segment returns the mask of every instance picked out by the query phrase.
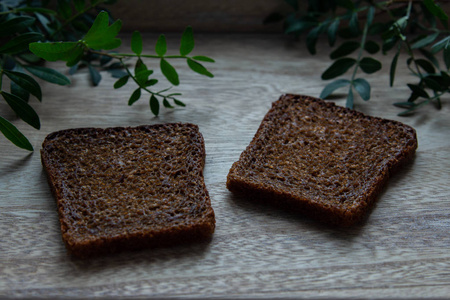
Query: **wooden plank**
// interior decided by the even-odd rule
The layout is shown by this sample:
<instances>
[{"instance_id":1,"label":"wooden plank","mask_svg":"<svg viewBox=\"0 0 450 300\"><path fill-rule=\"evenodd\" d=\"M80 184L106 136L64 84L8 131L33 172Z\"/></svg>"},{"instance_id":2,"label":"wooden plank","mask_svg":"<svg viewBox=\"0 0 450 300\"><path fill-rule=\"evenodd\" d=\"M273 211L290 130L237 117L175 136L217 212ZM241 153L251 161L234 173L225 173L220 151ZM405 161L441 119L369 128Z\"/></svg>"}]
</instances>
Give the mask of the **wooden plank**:
<instances>
[{"instance_id":1,"label":"wooden plank","mask_svg":"<svg viewBox=\"0 0 450 300\"><path fill-rule=\"evenodd\" d=\"M388 88L389 57L380 56L384 66L383 72L367 76L372 85L372 99L367 102L357 99L357 109L365 113L402 121L416 128L420 145L415 160L393 177L363 224L347 229L331 228L295 214L248 202L231 194L225 187L226 176L231 165L250 141L269 107L282 93L297 93L318 96L326 82L320 81L320 73L330 64L326 48L320 48L318 56L309 56L303 44L294 43L279 35L205 35L197 35L195 54L212 56L218 62L207 66L216 75L213 80L190 72L182 61L173 62L180 72L181 85L172 90L182 92L186 107L162 111L159 117L151 116L146 98L129 107L126 101L135 87L130 85L117 90L111 89L115 80L105 73L99 87L91 88L85 71L74 74L70 88L43 83L44 101L30 101L41 117L42 127L38 132L19 121L14 122L29 138L36 150L32 154L18 149L0 136L0 296L21 298L98 297L118 298L123 297L229 297L289 297L430 298L447 297L450 293L450 242L448 217L450 212L449 160L450 146L447 131L450 125L448 97L444 99L444 107L440 112L430 106L407 118L396 116L401 110L392 106L393 102L404 101L409 95L405 84L414 80L400 63L395 88ZM197 123L205 138L207 157L204 175L216 214L217 229L211 242L168 248L125 253L83 261L68 257L61 239L56 208L41 167L39 153L40 145L48 133L65 128L87 127L132 126L176 121ZM168 35L169 49L177 51L178 35ZM144 35L144 43L149 51L153 51L154 35ZM344 106L345 100L338 98L336 103ZM170 86L161 78L162 87ZM7 108L0 104L1 113ZM128 52L126 40L123 50ZM66 71L63 65L55 64Z\"/></svg>"}]
</instances>

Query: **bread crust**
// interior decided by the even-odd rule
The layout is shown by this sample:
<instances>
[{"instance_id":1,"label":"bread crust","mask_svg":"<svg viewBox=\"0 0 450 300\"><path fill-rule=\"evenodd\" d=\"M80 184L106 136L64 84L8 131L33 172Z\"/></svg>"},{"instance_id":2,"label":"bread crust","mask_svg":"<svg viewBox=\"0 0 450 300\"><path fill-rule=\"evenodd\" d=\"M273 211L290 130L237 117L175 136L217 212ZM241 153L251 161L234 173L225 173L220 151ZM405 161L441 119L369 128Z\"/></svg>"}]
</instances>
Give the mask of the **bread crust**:
<instances>
[{"instance_id":1,"label":"bread crust","mask_svg":"<svg viewBox=\"0 0 450 300\"><path fill-rule=\"evenodd\" d=\"M41 150L41 159L52 193L56 199L63 241L71 254L82 258L128 250L165 246L201 240L210 239L215 229L215 216L203 177L203 170L205 158L205 149L203 137L195 124L173 123L130 127L68 129L49 134L44 141Z\"/></svg>"},{"instance_id":2,"label":"bread crust","mask_svg":"<svg viewBox=\"0 0 450 300\"><path fill-rule=\"evenodd\" d=\"M416 133L413 128L397 121L368 116L354 110L337 106L333 103L307 96L287 94L274 103L262 121L253 139L231 168L227 177L227 189L245 198L260 202L265 202L296 211L329 224L344 226L350 226L361 221L380 193L390 177L399 167L413 158L417 145Z\"/></svg>"}]
</instances>

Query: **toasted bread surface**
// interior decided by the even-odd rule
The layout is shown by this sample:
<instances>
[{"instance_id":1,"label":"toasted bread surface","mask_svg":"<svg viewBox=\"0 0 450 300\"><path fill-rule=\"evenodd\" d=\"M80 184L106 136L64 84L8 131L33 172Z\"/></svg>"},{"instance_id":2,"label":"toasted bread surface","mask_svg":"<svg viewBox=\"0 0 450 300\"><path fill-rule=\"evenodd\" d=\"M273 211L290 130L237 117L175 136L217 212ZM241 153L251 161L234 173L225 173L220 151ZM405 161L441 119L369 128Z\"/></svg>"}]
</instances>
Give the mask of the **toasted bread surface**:
<instances>
[{"instance_id":1,"label":"toasted bread surface","mask_svg":"<svg viewBox=\"0 0 450 300\"><path fill-rule=\"evenodd\" d=\"M204 140L196 125L191 124L173 123L134 127L122 127L102 129L96 128L86 128L62 130L48 135L42 144L41 159L52 191L56 199L61 226L62 237L69 251L75 256L84 257L130 249L170 245L194 240L211 238L215 227L215 218L203 177L205 153Z\"/></svg>"},{"instance_id":2,"label":"toasted bread surface","mask_svg":"<svg viewBox=\"0 0 450 300\"><path fill-rule=\"evenodd\" d=\"M264 118L253 139L237 161L232 165L227 178L227 189L253 200L267 202L296 210L327 223L345 226L349 226L361 221L392 173L404 163L412 159L417 147L416 133L414 129L400 122L369 116L313 97L298 95L283 95L275 102Z\"/></svg>"}]
</instances>

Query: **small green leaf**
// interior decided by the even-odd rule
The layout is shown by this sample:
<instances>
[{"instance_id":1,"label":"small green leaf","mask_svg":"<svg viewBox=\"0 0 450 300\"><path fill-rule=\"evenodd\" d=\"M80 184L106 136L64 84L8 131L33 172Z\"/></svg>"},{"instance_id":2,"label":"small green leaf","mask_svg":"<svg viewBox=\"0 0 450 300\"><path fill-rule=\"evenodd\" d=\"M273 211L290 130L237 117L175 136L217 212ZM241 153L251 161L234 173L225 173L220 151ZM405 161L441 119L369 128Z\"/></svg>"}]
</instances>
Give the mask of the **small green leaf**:
<instances>
[{"instance_id":1,"label":"small green leaf","mask_svg":"<svg viewBox=\"0 0 450 300\"><path fill-rule=\"evenodd\" d=\"M115 49L121 45L121 40L116 37L120 30L122 25L122 23L119 19L109 26L109 17L108 13L103 11L98 14L93 24L83 39L86 44L91 48L98 50L102 49L107 50Z\"/></svg>"},{"instance_id":2,"label":"small green leaf","mask_svg":"<svg viewBox=\"0 0 450 300\"><path fill-rule=\"evenodd\" d=\"M20 33L27 29L30 26L34 24L35 20L36 19L28 16L18 16L20 17L15 17L8 20L0 24L0 37L8 36L13 34L16 33Z\"/></svg>"},{"instance_id":3,"label":"small green leaf","mask_svg":"<svg viewBox=\"0 0 450 300\"><path fill-rule=\"evenodd\" d=\"M130 106L134 103L140 99L141 95L141 88L137 88L132 94L129 99L128 104Z\"/></svg>"},{"instance_id":4,"label":"small green leaf","mask_svg":"<svg viewBox=\"0 0 450 300\"><path fill-rule=\"evenodd\" d=\"M412 102L397 102L392 104L394 105L394 106L402 108L410 108L416 105Z\"/></svg>"},{"instance_id":5,"label":"small green leaf","mask_svg":"<svg viewBox=\"0 0 450 300\"><path fill-rule=\"evenodd\" d=\"M4 74L14 82L22 88L24 89L33 95L40 101L42 101L42 94L40 86L36 81L35 79L28 75L24 73L4 70Z\"/></svg>"},{"instance_id":6,"label":"small green leaf","mask_svg":"<svg viewBox=\"0 0 450 300\"><path fill-rule=\"evenodd\" d=\"M368 21L366 21L369 26L371 25L374 19L375 12L375 8L374 6L370 6L368 10L366 20Z\"/></svg>"},{"instance_id":7,"label":"small green leaf","mask_svg":"<svg viewBox=\"0 0 450 300\"><path fill-rule=\"evenodd\" d=\"M186 106L183 102L179 100L174 98L175 99L173 99L175 104L179 106L185 107Z\"/></svg>"},{"instance_id":8,"label":"small green leaf","mask_svg":"<svg viewBox=\"0 0 450 300\"><path fill-rule=\"evenodd\" d=\"M195 44L194 42L193 31L191 26L188 26L183 33L181 40L180 47L180 55L184 56L189 54L193 49Z\"/></svg>"},{"instance_id":9,"label":"small green leaf","mask_svg":"<svg viewBox=\"0 0 450 300\"><path fill-rule=\"evenodd\" d=\"M429 51L428 50L424 48L419 48L421 49L418 49L421 53L424 56L431 62L432 62L435 67L438 68L439 68L439 63L434 54Z\"/></svg>"},{"instance_id":10,"label":"small green leaf","mask_svg":"<svg viewBox=\"0 0 450 300\"><path fill-rule=\"evenodd\" d=\"M215 60L206 56L194 56L191 58L198 61L209 62L214 63L215 61Z\"/></svg>"},{"instance_id":11,"label":"small green leaf","mask_svg":"<svg viewBox=\"0 0 450 300\"><path fill-rule=\"evenodd\" d=\"M286 27L284 31L285 34L294 33L300 33L307 29L308 29L318 24L316 23L318 22L313 22L309 20L303 19L299 18L301 19L295 19L290 22Z\"/></svg>"},{"instance_id":12,"label":"small green leaf","mask_svg":"<svg viewBox=\"0 0 450 300\"><path fill-rule=\"evenodd\" d=\"M159 114L159 109L160 107L159 102L156 97L152 94L149 101L150 108L153 114L156 116Z\"/></svg>"},{"instance_id":13,"label":"small green leaf","mask_svg":"<svg viewBox=\"0 0 450 300\"><path fill-rule=\"evenodd\" d=\"M77 42L65 42L43 43L31 43L29 46L30 51L36 55L48 61L56 61L60 60L67 61L67 57L74 51L78 44Z\"/></svg>"},{"instance_id":14,"label":"small green leaf","mask_svg":"<svg viewBox=\"0 0 450 300\"><path fill-rule=\"evenodd\" d=\"M306 38L306 45L308 50L312 55L316 54L316 46L319 35L321 34L325 27L321 24L311 29Z\"/></svg>"},{"instance_id":15,"label":"small green leaf","mask_svg":"<svg viewBox=\"0 0 450 300\"><path fill-rule=\"evenodd\" d=\"M167 45L165 35L161 34L158 38L157 43L156 41L155 52L156 52L158 56L162 57L167 51Z\"/></svg>"},{"instance_id":16,"label":"small green leaf","mask_svg":"<svg viewBox=\"0 0 450 300\"><path fill-rule=\"evenodd\" d=\"M439 35L439 33L434 33L432 34L423 36L422 38L418 40L414 43L411 46L412 49L416 49L423 48L429 45L434 42L434 41Z\"/></svg>"},{"instance_id":17,"label":"small green leaf","mask_svg":"<svg viewBox=\"0 0 450 300\"><path fill-rule=\"evenodd\" d=\"M17 36L13 38L4 44L0 47L0 53L9 54L13 54L25 51L29 50L28 49L28 45L31 43L36 42L42 39L43 35L39 33L33 32L29 32Z\"/></svg>"},{"instance_id":18,"label":"small green leaf","mask_svg":"<svg viewBox=\"0 0 450 300\"><path fill-rule=\"evenodd\" d=\"M336 90L342 87L350 85L350 80L344 79L339 79L328 84L322 91L320 95L320 98L325 99L330 95Z\"/></svg>"},{"instance_id":19,"label":"small green leaf","mask_svg":"<svg viewBox=\"0 0 450 300\"><path fill-rule=\"evenodd\" d=\"M67 85L71 83L69 79L65 76L59 72L53 69L45 67L40 66L28 65L24 65L24 68L29 72L35 76L48 82L60 85Z\"/></svg>"},{"instance_id":20,"label":"small green leaf","mask_svg":"<svg viewBox=\"0 0 450 300\"><path fill-rule=\"evenodd\" d=\"M94 68L91 64L88 64L88 67L92 84L95 86L99 86L98 85L101 80L101 75L98 70Z\"/></svg>"},{"instance_id":21,"label":"small green leaf","mask_svg":"<svg viewBox=\"0 0 450 300\"><path fill-rule=\"evenodd\" d=\"M390 86L392 87L394 83L396 68L400 51L397 51L391 63L390 70Z\"/></svg>"},{"instance_id":22,"label":"small green leaf","mask_svg":"<svg viewBox=\"0 0 450 300\"><path fill-rule=\"evenodd\" d=\"M165 97L163 100L163 103L164 107L169 108L174 108Z\"/></svg>"},{"instance_id":23,"label":"small green leaf","mask_svg":"<svg viewBox=\"0 0 450 300\"><path fill-rule=\"evenodd\" d=\"M358 19L358 14L355 10L351 15L351 17L349 23L349 27L351 32L356 35L357 34L360 32L359 24Z\"/></svg>"},{"instance_id":24,"label":"small green leaf","mask_svg":"<svg viewBox=\"0 0 450 300\"><path fill-rule=\"evenodd\" d=\"M176 86L179 85L179 78L178 74L173 66L167 62L164 58L161 58L160 64L160 68L163 74L167 79L169 82Z\"/></svg>"},{"instance_id":25,"label":"small green leaf","mask_svg":"<svg viewBox=\"0 0 450 300\"><path fill-rule=\"evenodd\" d=\"M413 93L414 94L420 97L426 98L430 98L428 94L423 88L418 85L411 84L407 84L407 85Z\"/></svg>"},{"instance_id":26,"label":"small green leaf","mask_svg":"<svg viewBox=\"0 0 450 300\"><path fill-rule=\"evenodd\" d=\"M371 54L375 54L376 53L380 50L380 46L376 42L369 40L365 42L364 49Z\"/></svg>"},{"instance_id":27,"label":"small green leaf","mask_svg":"<svg viewBox=\"0 0 450 300\"><path fill-rule=\"evenodd\" d=\"M0 130L8 140L9 140L16 146L26 150L33 151L33 148L31 144L27 138L11 123L2 117L0 115Z\"/></svg>"},{"instance_id":28,"label":"small green leaf","mask_svg":"<svg viewBox=\"0 0 450 300\"><path fill-rule=\"evenodd\" d=\"M330 25L328 28L327 34L328 36L328 42L331 47L334 46L336 39L337 35L337 31L339 27L340 21L339 19L335 19Z\"/></svg>"},{"instance_id":29,"label":"small green leaf","mask_svg":"<svg viewBox=\"0 0 450 300\"><path fill-rule=\"evenodd\" d=\"M147 80L145 83L145 87L153 86L154 85L158 83L158 80L156 79L149 79L151 80Z\"/></svg>"},{"instance_id":30,"label":"small green leaf","mask_svg":"<svg viewBox=\"0 0 450 300\"><path fill-rule=\"evenodd\" d=\"M428 10L435 16L439 18L439 19L443 21L447 21L448 20L448 16L447 15L442 9L442 8L435 4L434 0L424 0L423 3Z\"/></svg>"},{"instance_id":31,"label":"small green leaf","mask_svg":"<svg viewBox=\"0 0 450 300\"><path fill-rule=\"evenodd\" d=\"M12 94L22 99L23 101L28 102L30 97L30 93L26 90L21 87L14 82L12 80L10 86L11 94Z\"/></svg>"},{"instance_id":32,"label":"small green leaf","mask_svg":"<svg viewBox=\"0 0 450 300\"><path fill-rule=\"evenodd\" d=\"M189 58L187 60L188 67L195 72L208 77L212 78L215 76L207 70L204 66L197 62Z\"/></svg>"},{"instance_id":33,"label":"small green leaf","mask_svg":"<svg viewBox=\"0 0 450 300\"><path fill-rule=\"evenodd\" d=\"M444 48L448 48L450 44L450 35L446 37L434 44L431 48L432 53L436 53Z\"/></svg>"},{"instance_id":34,"label":"small green leaf","mask_svg":"<svg viewBox=\"0 0 450 300\"><path fill-rule=\"evenodd\" d=\"M382 64L377 60L369 57L364 57L360 62L360 67L365 73L370 74L371 74L381 69L382 68Z\"/></svg>"},{"instance_id":35,"label":"small green leaf","mask_svg":"<svg viewBox=\"0 0 450 300\"><path fill-rule=\"evenodd\" d=\"M360 47L360 43L355 41L349 41L342 43L337 49L332 52L331 51L330 57L331 59L335 59L343 57L348 55L352 53Z\"/></svg>"},{"instance_id":36,"label":"small green leaf","mask_svg":"<svg viewBox=\"0 0 450 300\"><path fill-rule=\"evenodd\" d=\"M131 48L133 52L139 56L141 55L143 48L143 42L141 34L139 31L134 31L132 35L131 42Z\"/></svg>"},{"instance_id":37,"label":"small green leaf","mask_svg":"<svg viewBox=\"0 0 450 300\"><path fill-rule=\"evenodd\" d=\"M354 105L354 97L352 88L350 86L349 91L347 97L346 103L346 107L352 109L353 109Z\"/></svg>"},{"instance_id":38,"label":"small green leaf","mask_svg":"<svg viewBox=\"0 0 450 300\"><path fill-rule=\"evenodd\" d=\"M1 94L5 100L8 104L19 117L24 121L36 129L40 129L40 122L39 118L37 114L34 110L29 104L18 97L12 94L2 91L0 91Z\"/></svg>"},{"instance_id":39,"label":"small green leaf","mask_svg":"<svg viewBox=\"0 0 450 300\"><path fill-rule=\"evenodd\" d=\"M348 71L356 62L356 60L352 58L342 58L337 60L322 74L321 78L324 80L332 79L341 75Z\"/></svg>"},{"instance_id":40,"label":"small green leaf","mask_svg":"<svg viewBox=\"0 0 450 300\"><path fill-rule=\"evenodd\" d=\"M415 63L428 73L430 74L435 73L435 69L432 63L431 64L428 60L422 59L417 59L416 58Z\"/></svg>"},{"instance_id":41,"label":"small green leaf","mask_svg":"<svg viewBox=\"0 0 450 300\"><path fill-rule=\"evenodd\" d=\"M130 76L128 75L126 75L117 80L114 84L114 89L117 89L122 87L127 83Z\"/></svg>"},{"instance_id":42,"label":"small green leaf","mask_svg":"<svg viewBox=\"0 0 450 300\"><path fill-rule=\"evenodd\" d=\"M353 81L353 86L359 94L360 95L362 99L366 101L370 99L371 89L370 85L366 80L362 78L358 78Z\"/></svg>"},{"instance_id":43,"label":"small green leaf","mask_svg":"<svg viewBox=\"0 0 450 300\"><path fill-rule=\"evenodd\" d=\"M428 76L428 77L423 78L423 81L427 87L435 91L439 91L443 90L441 84L432 78L433 77Z\"/></svg>"}]
</instances>

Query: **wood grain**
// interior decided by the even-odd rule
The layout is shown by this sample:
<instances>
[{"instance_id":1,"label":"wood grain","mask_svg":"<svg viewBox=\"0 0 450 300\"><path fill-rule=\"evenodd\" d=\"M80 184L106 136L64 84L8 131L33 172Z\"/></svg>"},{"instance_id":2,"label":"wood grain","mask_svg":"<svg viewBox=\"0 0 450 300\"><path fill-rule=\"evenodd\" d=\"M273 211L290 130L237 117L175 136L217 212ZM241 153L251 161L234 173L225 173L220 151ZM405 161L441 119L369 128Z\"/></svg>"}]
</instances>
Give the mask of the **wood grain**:
<instances>
[{"instance_id":1,"label":"wood grain","mask_svg":"<svg viewBox=\"0 0 450 300\"><path fill-rule=\"evenodd\" d=\"M195 54L212 56L218 62L207 66L216 76L212 80L190 72L182 61L174 61L180 72L181 85L173 89L182 92L187 107L161 111L160 117L153 117L149 110L148 99L142 99L129 108L126 101L135 87L130 85L118 90L111 89L115 80L105 73L99 87L91 88L85 71L74 74L70 88L43 83L44 101L30 101L41 117L42 127L38 132L20 121L14 122L29 138L36 150L32 154L18 149L0 136L0 298L83 298L94 297L117 298L277 298L281 297L310 298L447 298L450 294L450 184L450 140L448 136L450 106L448 96L442 111L427 106L415 115L407 118L397 117L399 110L391 105L408 97L406 83L415 81L401 63L394 89L388 87L389 57L378 57L384 62L382 71L368 77L372 85L372 99L367 102L357 99L357 109L368 114L401 121L417 129L419 147L414 161L394 176L363 223L348 229L331 228L295 214L248 202L231 194L225 187L226 176L231 165L250 141L269 107L283 93L297 93L317 96L326 82L320 81L320 74L330 63L324 46L316 56L308 56L304 45L277 35L204 34L197 36ZM217 226L212 242L120 254L89 260L77 260L68 256L61 239L56 208L40 164L39 148L46 135L60 129L82 127L130 126L176 121L197 123L205 137L207 156L204 176L216 214ZM179 35L168 35L169 47L176 52ZM156 35L145 35L144 41L154 42ZM4 104L0 104L0 110L13 116ZM335 103L344 106L344 99L338 98ZM161 87L169 86L162 78ZM55 64L66 72L63 65Z\"/></svg>"}]
</instances>

